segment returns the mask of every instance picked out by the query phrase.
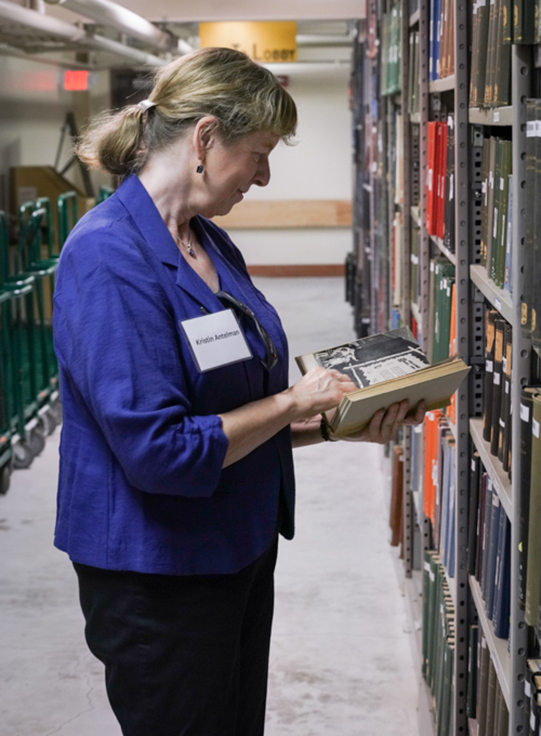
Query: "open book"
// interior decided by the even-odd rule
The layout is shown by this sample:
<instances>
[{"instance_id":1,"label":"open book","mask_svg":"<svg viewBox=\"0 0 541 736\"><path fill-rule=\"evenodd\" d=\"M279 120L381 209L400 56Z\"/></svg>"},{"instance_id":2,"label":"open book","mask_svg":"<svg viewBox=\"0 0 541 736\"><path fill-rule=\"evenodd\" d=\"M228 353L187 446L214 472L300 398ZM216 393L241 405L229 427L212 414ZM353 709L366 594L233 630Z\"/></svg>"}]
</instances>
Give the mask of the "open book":
<instances>
[{"instance_id":1,"label":"open book","mask_svg":"<svg viewBox=\"0 0 541 736\"><path fill-rule=\"evenodd\" d=\"M334 413L325 415L330 428L337 437L343 437L361 430L368 425L375 412L408 398L410 409L414 409L420 400L424 400L428 411L446 406L470 369L460 358L453 358L431 365L408 328L400 328L395 330L358 339L354 341L297 357L296 361L303 374L316 365L335 369L347 375L360 387L345 396Z\"/></svg>"}]
</instances>

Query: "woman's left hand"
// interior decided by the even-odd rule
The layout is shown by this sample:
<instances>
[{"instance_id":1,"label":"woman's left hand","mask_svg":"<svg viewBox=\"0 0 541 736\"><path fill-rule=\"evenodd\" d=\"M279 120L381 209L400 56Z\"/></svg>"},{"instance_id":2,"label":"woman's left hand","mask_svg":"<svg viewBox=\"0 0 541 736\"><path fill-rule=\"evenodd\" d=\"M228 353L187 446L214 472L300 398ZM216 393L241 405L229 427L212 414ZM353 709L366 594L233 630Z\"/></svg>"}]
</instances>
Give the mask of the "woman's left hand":
<instances>
[{"instance_id":1,"label":"woman's left hand","mask_svg":"<svg viewBox=\"0 0 541 736\"><path fill-rule=\"evenodd\" d=\"M425 401L420 401L417 406L412 412L408 412L409 406L408 401L407 400L391 405L387 410L382 409L375 413L368 426L359 432L343 438L346 441L360 441L384 444L394 439L399 429L405 425L414 425L419 424L423 421L426 410Z\"/></svg>"}]
</instances>

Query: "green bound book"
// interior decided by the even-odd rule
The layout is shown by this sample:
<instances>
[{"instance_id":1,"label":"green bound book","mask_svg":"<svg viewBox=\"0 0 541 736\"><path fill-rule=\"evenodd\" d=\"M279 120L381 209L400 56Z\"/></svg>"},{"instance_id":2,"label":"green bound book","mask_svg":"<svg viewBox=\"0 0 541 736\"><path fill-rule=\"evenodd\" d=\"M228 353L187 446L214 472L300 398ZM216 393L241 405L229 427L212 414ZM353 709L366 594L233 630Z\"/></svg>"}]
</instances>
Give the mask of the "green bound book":
<instances>
[{"instance_id":1,"label":"green bound book","mask_svg":"<svg viewBox=\"0 0 541 736\"><path fill-rule=\"evenodd\" d=\"M486 731L485 736L494 736L495 732L494 729L497 681L497 677L496 672L492 658L490 658L489 669L486 713Z\"/></svg>"},{"instance_id":2,"label":"green bound book","mask_svg":"<svg viewBox=\"0 0 541 736\"><path fill-rule=\"evenodd\" d=\"M468 665L467 696L466 705L468 718L472 719L476 719L477 678L478 672L479 624L470 624L469 630L468 651Z\"/></svg>"},{"instance_id":3,"label":"green bound book","mask_svg":"<svg viewBox=\"0 0 541 736\"><path fill-rule=\"evenodd\" d=\"M487 733L486 726L487 707L490 661L490 654L485 636L481 634L479 661L477 711L478 736L493 736Z\"/></svg>"},{"instance_id":4,"label":"green bound book","mask_svg":"<svg viewBox=\"0 0 541 736\"><path fill-rule=\"evenodd\" d=\"M490 249L489 247L490 256L488 270L489 278L496 284L496 267L498 248L499 229L501 225L500 210L501 212L501 192L499 184L502 172L502 158L503 148L501 138L495 138L495 154L492 185L492 191L493 195L492 202L492 209L491 230L489 234Z\"/></svg>"},{"instance_id":5,"label":"green bound book","mask_svg":"<svg viewBox=\"0 0 541 736\"><path fill-rule=\"evenodd\" d=\"M497 286L502 289L504 288L505 274L505 263L507 236L507 220L509 196L509 178L512 173L512 142L509 140L501 140L500 144L501 150L501 168L499 177L496 183L499 193L499 204L498 215L497 236L495 260L495 271L494 280Z\"/></svg>"},{"instance_id":6,"label":"green bound book","mask_svg":"<svg viewBox=\"0 0 541 736\"><path fill-rule=\"evenodd\" d=\"M512 44L513 40L513 33L512 0L503 0L502 6L503 20L503 44Z\"/></svg>"},{"instance_id":7,"label":"green bound book","mask_svg":"<svg viewBox=\"0 0 541 736\"><path fill-rule=\"evenodd\" d=\"M536 109L535 142L535 165L534 206L533 225L532 281L536 288L532 288L532 307L531 328L532 346L539 356L541 352L541 291L538 287L540 282L541 274L541 208L538 204L541 196L541 100L537 99L535 105Z\"/></svg>"},{"instance_id":8,"label":"green bound book","mask_svg":"<svg viewBox=\"0 0 541 736\"><path fill-rule=\"evenodd\" d=\"M494 79L492 101L493 105L500 106L509 105L511 102L511 47L510 43L505 43L504 38L505 31L506 3L510 0L497 0L497 11L496 66L494 75Z\"/></svg>"},{"instance_id":9,"label":"green bound book","mask_svg":"<svg viewBox=\"0 0 541 736\"><path fill-rule=\"evenodd\" d=\"M486 205L487 209L486 222L486 251L485 260L487 269L487 273L490 277L492 258L492 244L494 224L494 201L495 193L494 188L496 164L496 158L498 147L498 139L495 137L490 137L489 142L489 161L488 166L487 189Z\"/></svg>"},{"instance_id":10,"label":"green bound book","mask_svg":"<svg viewBox=\"0 0 541 736\"><path fill-rule=\"evenodd\" d=\"M424 556L423 571L423 602L422 625L422 676L426 679L428 670L429 658L428 659L429 645L430 621L432 613L430 603L431 603L432 587L434 583L434 575L432 571L431 562L434 552L426 549Z\"/></svg>"},{"instance_id":11,"label":"green bound book","mask_svg":"<svg viewBox=\"0 0 541 736\"><path fill-rule=\"evenodd\" d=\"M474 2L472 8L471 44L472 51L470 75L469 107L477 107L479 104L479 100L477 82L479 71L479 56L478 52L480 27L479 26L479 6L477 2Z\"/></svg>"},{"instance_id":12,"label":"green bound book","mask_svg":"<svg viewBox=\"0 0 541 736\"><path fill-rule=\"evenodd\" d=\"M525 622L532 627L537 624L538 605L540 594L541 562L541 535L539 531L541 526L541 396L535 394L533 401L531 452L531 477L528 532L528 547L526 581Z\"/></svg>"},{"instance_id":13,"label":"green bound book","mask_svg":"<svg viewBox=\"0 0 541 736\"><path fill-rule=\"evenodd\" d=\"M496 45L497 33L497 0L489 0L488 15L488 33L486 58L486 64L484 96L483 101L484 105L491 105L493 98L493 90L495 77L495 73L497 61Z\"/></svg>"},{"instance_id":14,"label":"green bound book","mask_svg":"<svg viewBox=\"0 0 541 736\"><path fill-rule=\"evenodd\" d=\"M521 326L523 337L531 338L533 305L533 264L534 230L535 192L536 160L536 133L537 129L536 118L536 99L527 99L526 159L526 180L525 195L526 205L525 209L524 258L524 280L523 295L521 307Z\"/></svg>"},{"instance_id":15,"label":"green bound book","mask_svg":"<svg viewBox=\"0 0 541 736\"><path fill-rule=\"evenodd\" d=\"M488 196L491 144L491 139L488 137L483 137L481 160L481 221L480 244L480 263L483 267L487 268L488 236Z\"/></svg>"},{"instance_id":16,"label":"green bound book","mask_svg":"<svg viewBox=\"0 0 541 736\"><path fill-rule=\"evenodd\" d=\"M513 42L516 44L523 44L527 45L535 43L535 10L536 0L514 0L514 5L513 9L514 13Z\"/></svg>"},{"instance_id":17,"label":"green bound book","mask_svg":"<svg viewBox=\"0 0 541 736\"><path fill-rule=\"evenodd\" d=\"M509 730L509 712L502 693L501 697L499 701L499 715L497 723L497 727L496 736L508 736Z\"/></svg>"}]
</instances>

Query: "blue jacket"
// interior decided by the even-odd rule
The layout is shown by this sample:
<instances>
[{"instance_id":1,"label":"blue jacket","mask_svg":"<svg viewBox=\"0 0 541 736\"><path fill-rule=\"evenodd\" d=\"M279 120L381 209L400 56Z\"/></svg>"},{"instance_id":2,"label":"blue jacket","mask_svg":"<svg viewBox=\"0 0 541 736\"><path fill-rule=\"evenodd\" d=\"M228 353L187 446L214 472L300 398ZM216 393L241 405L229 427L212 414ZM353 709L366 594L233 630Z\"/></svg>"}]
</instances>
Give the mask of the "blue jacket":
<instances>
[{"instance_id":1,"label":"blue jacket","mask_svg":"<svg viewBox=\"0 0 541 736\"><path fill-rule=\"evenodd\" d=\"M225 308L182 257L148 193L135 175L125 180L116 193L81 219L65 244L58 267L53 320L55 348L59 363L63 415L55 545L68 553L73 561L102 568L179 575L235 572L252 562L269 546L277 530L280 493L286 510L280 532L289 539L293 536L294 484L290 430L286 428L234 465L221 469L228 444L217 415L286 389L288 382L287 342L278 315L251 282L242 257L223 230L201 216L191 222L216 267L221 287L249 306L272 337L280 357L277 365L268 373L257 358L265 355L263 343L248 321L241 323L254 358L200 374L178 322Z\"/></svg>"}]
</instances>

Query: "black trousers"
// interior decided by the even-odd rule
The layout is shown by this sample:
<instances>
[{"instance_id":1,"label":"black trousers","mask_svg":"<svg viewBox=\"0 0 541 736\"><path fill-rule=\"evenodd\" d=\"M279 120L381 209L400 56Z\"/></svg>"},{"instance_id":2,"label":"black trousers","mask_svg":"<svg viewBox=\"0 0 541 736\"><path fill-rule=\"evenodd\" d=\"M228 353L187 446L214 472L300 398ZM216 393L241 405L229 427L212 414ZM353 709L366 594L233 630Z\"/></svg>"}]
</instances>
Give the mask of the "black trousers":
<instances>
[{"instance_id":1,"label":"black trousers","mask_svg":"<svg viewBox=\"0 0 541 736\"><path fill-rule=\"evenodd\" d=\"M233 575L169 576L111 571L75 564L79 585L81 606L86 620L85 635L91 652L104 663L108 698L125 736L262 736L264 728L269 650L274 598L273 576L277 551L277 541L268 551L248 567Z\"/></svg>"}]
</instances>

